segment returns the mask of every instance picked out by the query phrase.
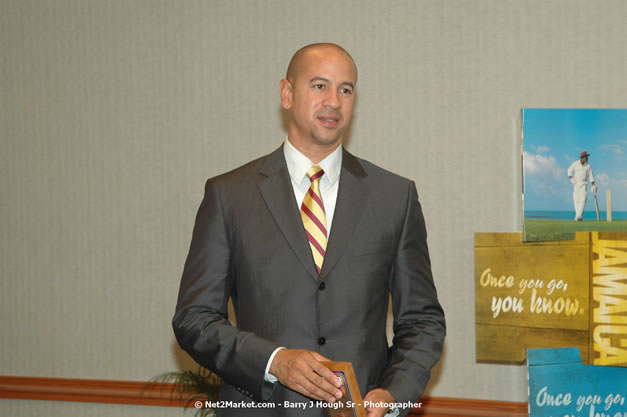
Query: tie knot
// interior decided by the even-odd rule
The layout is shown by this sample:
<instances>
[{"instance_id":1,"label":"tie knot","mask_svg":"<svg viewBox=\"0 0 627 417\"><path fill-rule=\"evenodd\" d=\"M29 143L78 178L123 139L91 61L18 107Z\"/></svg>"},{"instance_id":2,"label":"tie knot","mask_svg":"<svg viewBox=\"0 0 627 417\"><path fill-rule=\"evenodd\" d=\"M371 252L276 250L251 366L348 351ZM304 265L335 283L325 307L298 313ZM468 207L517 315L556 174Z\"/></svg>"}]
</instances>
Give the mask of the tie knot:
<instances>
[{"instance_id":1,"label":"tie knot","mask_svg":"<svg viewBox=\"0 0 627 417\"><path fill-rule=\"evenodd\" d=\"M324 173L323 169L319 166L315 165L316 166L312 166L307 172L307 175L311 182L313 182L321 178L324 174Z\"/></svg>"}]
</instances>

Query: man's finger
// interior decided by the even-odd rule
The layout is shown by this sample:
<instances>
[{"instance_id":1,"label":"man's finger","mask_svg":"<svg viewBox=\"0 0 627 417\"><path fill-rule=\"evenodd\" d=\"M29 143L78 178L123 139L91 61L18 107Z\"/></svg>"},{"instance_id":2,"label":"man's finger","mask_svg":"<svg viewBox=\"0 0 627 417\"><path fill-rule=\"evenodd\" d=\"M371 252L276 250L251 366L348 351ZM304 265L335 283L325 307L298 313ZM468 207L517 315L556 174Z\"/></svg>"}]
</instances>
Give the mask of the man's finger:
<instances>
[{"instance_id":1,"label":"man's finger","mask_svg":"<svg viewBox=\"0 0 627 417\"><path fill-rule=\"evenodd\" d=\"M304 371L294 369L294 372L287 376L287 378L282 381L283 384L295 390L308 397L318 400L330 402L336 401L333 394L321 388L319 383L314 379L317 378L321 379L312 370Z\"/></svg>"},{"instance_id":2,"label":"man's finger","mask_svg":"<svg viewBox=\"0 0 627 417\"><path fill-rule=\"evenodd\" d=\"M323 365L320 367L315 367L314 370L320 375L326 378L331 383L336 387L341 387L342 383L341 379L334 373ZM320 362L331 362L331 360L320 354L316 352L311 352L315 359Z\"/></svg>"},{"instance_id":3,"label":"man's finger","mask_svg":"<svg viewBox=\"0 0 627 417\"><path fill-rule=\"evenodd\" d=\"M304 387L318 398L329 402L333 402L340 398L341 398L341 392L326 379L319 374L313 366L319 365L316 360L316 363L312 363L308 365L314 365L309 369L304 371L301 375L304 378L300 381Z\"/></svg>"},{"instance_id":4,"label":"man's finger","mask_svg":"<svg viewBox=\"0 0 627 417\"><path fill-rule=\"evenodd\" d=\"M386 389L376 388L369 392L368 392L364 398L364 401L368 401L374 404L376 406L370 406L366 408L368 417L376 417L383 416L387 413L388 409L387 407L376 407L377 404L390 404L394 403L395 399Z\"/></svg>"},{"instance_id":5,"label":"man's finger","mask_svg":"<svg viewBox=\"0 0 627 417\"><path fill-rule=\"evenodd\" d=\"M327 402L332 402L336 401L335 397L325 391L321 389L315 384L305 378L299 383L295 384L294 389L304 395L311 398Z\"/></svg>"},{"instance_id":6,"label":"man's finger","mask_svg":"<svg viewBox=\"0 0 627 417\"><path fill-rule=\"evenodd\" d=\"M338 388L342 386L341 380L335 373L319 362L317 362L311 365L314 372L325 380L334 387Z\"/></svg>"}]
</instances>

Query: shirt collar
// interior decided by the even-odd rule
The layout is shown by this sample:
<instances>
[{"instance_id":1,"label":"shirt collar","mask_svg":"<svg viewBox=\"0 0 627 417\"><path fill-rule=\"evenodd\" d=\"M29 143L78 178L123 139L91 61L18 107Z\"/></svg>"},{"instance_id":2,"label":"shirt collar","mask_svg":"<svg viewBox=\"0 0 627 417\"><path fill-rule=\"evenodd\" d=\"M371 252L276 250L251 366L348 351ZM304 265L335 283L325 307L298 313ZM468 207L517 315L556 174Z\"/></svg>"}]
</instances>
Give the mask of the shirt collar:
<instances>
[{"instance_id":1,"label":"shirt collar","mask_svg":"<svg viewBox=\"0 0 627 417\"><path fill-rule=\"evenodd\" d=\"M307 171L315 164L293 146L287 138L283 148L285 158L290 176L295 183L300 184L306 176ZM334 185L339 179L342 161L342 145L340 145L330 154L317 164L324 170L323 180L325 176L331 185Z\"/></svg>"}]
</instances>

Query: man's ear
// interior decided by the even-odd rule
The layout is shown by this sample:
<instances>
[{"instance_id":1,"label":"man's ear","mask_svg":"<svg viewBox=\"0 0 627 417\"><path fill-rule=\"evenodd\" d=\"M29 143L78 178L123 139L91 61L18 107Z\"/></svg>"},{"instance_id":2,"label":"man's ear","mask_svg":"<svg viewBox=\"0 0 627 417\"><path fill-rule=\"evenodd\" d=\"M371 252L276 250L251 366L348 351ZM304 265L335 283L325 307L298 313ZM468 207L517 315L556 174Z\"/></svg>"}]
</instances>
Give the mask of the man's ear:
<instances>
[{"instance_id":1,"label":"man's ear","mask_svg":"<svg viewBox=\"0 0 627 417\"><path fill-rule=\"evenodd\" d=\"M279 87L280 89L280 94L281 104L284 109L287 110L291 109L293 98L293 91L291 83L285 78L280 81Z\"/></svg>"}]
</instances>

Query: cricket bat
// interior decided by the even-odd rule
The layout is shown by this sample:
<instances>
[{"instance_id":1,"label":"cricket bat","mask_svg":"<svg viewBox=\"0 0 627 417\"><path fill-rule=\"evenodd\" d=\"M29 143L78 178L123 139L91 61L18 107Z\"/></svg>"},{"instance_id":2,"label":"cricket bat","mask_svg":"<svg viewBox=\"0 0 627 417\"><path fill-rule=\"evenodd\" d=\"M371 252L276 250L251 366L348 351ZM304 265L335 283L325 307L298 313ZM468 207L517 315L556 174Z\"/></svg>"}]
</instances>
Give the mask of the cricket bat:
<instances>
[{"instance_id":1,"label":"cricket bat","mask_svg":"<svg viewBox=\"0 0 627 417\"><path fill-rule=\"evenodd\" d=\"M597 197L597 193L595 192L593 193L595 202L596 210L597 221L600 221L600 214L598 202Z\"/></svg>"}]
</instances>

